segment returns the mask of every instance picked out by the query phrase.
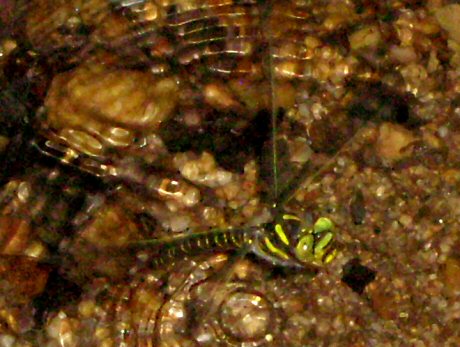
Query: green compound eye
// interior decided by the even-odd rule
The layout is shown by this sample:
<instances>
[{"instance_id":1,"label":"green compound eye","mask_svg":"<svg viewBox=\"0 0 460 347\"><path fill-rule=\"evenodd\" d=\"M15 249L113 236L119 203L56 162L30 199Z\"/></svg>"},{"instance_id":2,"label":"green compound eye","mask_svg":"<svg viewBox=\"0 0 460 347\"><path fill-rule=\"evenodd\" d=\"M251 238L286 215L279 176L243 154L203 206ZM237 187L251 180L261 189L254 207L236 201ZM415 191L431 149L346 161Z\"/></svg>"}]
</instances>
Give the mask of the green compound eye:
<instances>
[{"instance_id":1,"label":"green compound eye","mask_svg":"<svg viewBox=\"0 0 460 347\"><path fill-rule=\"evenodd\" d=\"M295 248L295 255L298 260L304 263L311 263L315 265L322 265L331 262L337 254L337 250L332 247L334 236L332 230L334 226L333 222L329 219L321 216L315 223L312 229L307 232L300 238Z\"/></svg>"},{"instance_id":2,"label":"green compound eye","mask_svg":"<svg viewBox=\"0 0 460 347\"><path fill-rule=\"evenodd\" d=\"M320 233L325 231L329 231L333 229L334 227L334 225L332 221L328 218L324 217L320 217L315 223L313 227L313 233Z\"/></svg>"},{"instance_id":3,"label":"green compound eye","mask_svg":"<svg viewBox=\"0 0 460 347\"><path fill-rule=\"evenodd\" d=\"M295 255L298 260L304 263L308 263L313 261L314 259L314 237L312 234L308 234L302 237L301 237L295 248Z\"/></svg>"}]
</instances>

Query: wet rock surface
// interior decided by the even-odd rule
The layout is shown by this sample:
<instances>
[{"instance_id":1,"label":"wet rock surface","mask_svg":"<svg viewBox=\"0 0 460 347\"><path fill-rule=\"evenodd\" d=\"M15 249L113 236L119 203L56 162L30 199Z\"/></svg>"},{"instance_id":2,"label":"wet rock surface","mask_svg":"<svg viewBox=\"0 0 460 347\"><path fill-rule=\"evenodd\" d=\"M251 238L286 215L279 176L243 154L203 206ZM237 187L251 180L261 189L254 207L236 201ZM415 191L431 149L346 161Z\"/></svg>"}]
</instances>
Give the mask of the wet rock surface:
<instances>
[{"instance_id":1,"label":"wet rock surface","mask_svg":"<svg viewBox=\"0 0 460 347\"><path fill-rule=\"evenodd\" d=\"M377 4L364 1L141 1L58 1L36 0L8 6L8 30L0 30L0 125L0 159L7 169L0 175L0 346L69 346L454 346L460 343L459 189L460 185L459 80L458 5L447 1L387 1ZM296 271L272 266L243 248L230 253L204 252L195 257L168 258L159 269L150 249L130 247L139 240L165 238L217 228L251 228L274 220L271 198L283 198L282 190L293 191L290 201L281 201L284 209L312 221L323 216L334 221L338 254L325 268ZM302 172L301 181L290 181Z\"/></svg>"}]
</instances>

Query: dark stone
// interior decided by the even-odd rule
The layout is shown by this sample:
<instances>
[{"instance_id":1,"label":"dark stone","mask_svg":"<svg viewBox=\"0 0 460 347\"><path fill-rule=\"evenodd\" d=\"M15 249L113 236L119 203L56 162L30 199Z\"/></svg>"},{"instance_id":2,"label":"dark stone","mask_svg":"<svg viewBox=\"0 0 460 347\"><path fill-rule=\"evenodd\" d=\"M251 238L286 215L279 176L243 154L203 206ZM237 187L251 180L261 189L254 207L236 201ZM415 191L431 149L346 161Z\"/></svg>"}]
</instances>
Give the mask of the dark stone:
<instances>
[{"instance_id":1,"label":"dark stone","mask_svg":"<svg viewBox=\"0 0 460 347\"><path fill-rule=\"evenodd\" d=\"M159 134L170 152L175 152L194 151L198 153L205 151L211 152L215 157L219 165L228 170L235 172L242 172L247 161L251 158L257 158L261 155L264 143L271 137L271 113L267 110L262 110L256 114L252 119L244 119L239 115L234 113L216 114L211 116L199 127L192 128L185 125L178 119L173 119L164 123L160 129Z\"/></svg>"},{"instance_id":2,"label":"dark stone","mask_svg":"<svg viewBox=\"0 0 460 347\"><path fill-rule=\"evenodd\" d=\"M403 125L409 123L410 119L410 110L408 96L402 95L381 83L366 83L362 85L360 84L351 87L355 87L355 99L347 106L347 112L351 117L355 117L365 121L371 120L372 121L382 122L382 121L398 123Z\"/></svg>"},{"instance_id":3,"label":"dark stone","mask_svg":"<svg viewBox=\"0 0 460 347\"><path fill-rule=\"evenodd\" d=\"M343 269L343 273L342 282L349 286L353 291L359 294L363 293L366 286L375 279L376 273L375 271L364 266L360 264L360 260L358 258L354 258L345 265Z\"/></svg>"},{"instance_id":4,"label":"dark stone","mask_svg":"<svg viewBox=\"0 0 460 347\"><path fill-rule=\"evenodd\" d=\"M355 193L353 198L352 199L349 207L353 222L355 225L359 225L363 223L365 219L366 215L366 211L364 197L362 191L358 189Z\"/></svg>"},{"instance_id":5,"label":"dark stone","mask_svg":"<svg viewBox=\"0 0 460 347\"><path fill-rule=\"evenodd\" d=\"M80 287L72 282L64 278L57 270L53 270L50 274L45 289L42 294L34 299L33 304L36 310L35 316L40 325L45 324L47 313L57 310L65 306L76 302L80 297L82 291Z\"/></svg>"}]
</instances>

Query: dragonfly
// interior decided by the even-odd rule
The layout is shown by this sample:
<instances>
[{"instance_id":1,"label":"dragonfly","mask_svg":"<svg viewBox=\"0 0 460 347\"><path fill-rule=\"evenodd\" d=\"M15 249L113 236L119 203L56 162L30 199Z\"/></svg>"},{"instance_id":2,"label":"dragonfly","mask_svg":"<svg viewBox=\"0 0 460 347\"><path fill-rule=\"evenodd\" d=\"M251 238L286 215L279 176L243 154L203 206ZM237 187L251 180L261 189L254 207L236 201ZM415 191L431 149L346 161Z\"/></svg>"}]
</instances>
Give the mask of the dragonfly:
<instances>
[{"instance_id":1,"label":"dragonfly","mask_svg":"<svg viewBox=\"0 0 460 347\"><path fill-rule=\"evenodd\" d=\"M159 268L167 266L171 261L185 255L191 255L203 252L217 252L243 249L276 266L301 269L307 267L320 267L331 262L337 254L337 250L334 246L334 224L328 217L319 217L312 227L308 227L304 220L293 214L283 213L278 222L265 224L259 227L234 228L210 230L202 232L196 231L182 235L134 242L136 247L148 247L151 252L158 255L152 261L152 267Z\"/></svg>"}]
</instances>

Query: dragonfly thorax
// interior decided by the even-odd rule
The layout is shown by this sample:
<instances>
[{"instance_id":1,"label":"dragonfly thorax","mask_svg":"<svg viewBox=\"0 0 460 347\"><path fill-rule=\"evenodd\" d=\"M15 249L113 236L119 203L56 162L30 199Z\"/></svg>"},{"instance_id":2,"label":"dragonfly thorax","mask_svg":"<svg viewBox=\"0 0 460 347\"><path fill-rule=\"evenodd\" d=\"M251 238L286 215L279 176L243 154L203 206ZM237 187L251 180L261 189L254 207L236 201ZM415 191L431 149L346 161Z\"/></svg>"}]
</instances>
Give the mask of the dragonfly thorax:
<instances>
[{"instance_id":1,"label":"dragonfly thorax","mask_svg":"<svg viewBox=\"0 0 460 347\"><path fill-rule=\"evenodd\" d=\"M284 213L272 223L266 225L263 231L258 236L253 246L253 252L257 255L269 261L275 265L283 266L296 267L321 266L330 262L335 256L337 251L334 247L334 233L333 229L334 225L330 219L323 217L317 219L313 226L309 226L305 221L292 214Z\"/></svg>"}]
</instances>

